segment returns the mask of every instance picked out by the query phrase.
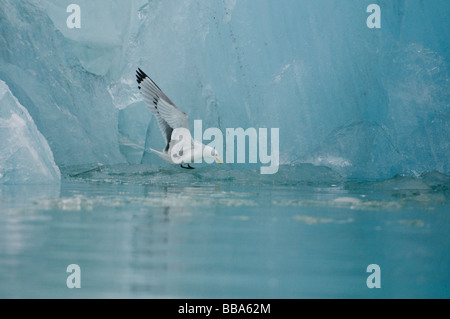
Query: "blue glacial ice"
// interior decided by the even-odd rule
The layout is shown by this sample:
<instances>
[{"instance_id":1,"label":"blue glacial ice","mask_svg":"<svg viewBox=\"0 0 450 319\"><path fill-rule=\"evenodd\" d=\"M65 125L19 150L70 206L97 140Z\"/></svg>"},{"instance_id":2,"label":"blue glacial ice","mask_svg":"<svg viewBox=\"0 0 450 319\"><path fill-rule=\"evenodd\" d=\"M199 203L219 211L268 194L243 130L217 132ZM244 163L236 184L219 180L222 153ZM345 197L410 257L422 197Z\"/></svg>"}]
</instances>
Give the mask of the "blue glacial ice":
<instances>
[{"instance_id":1,"label":"blue glacial ice","mask_svg":"<svg viewBox=\"0 0 450 319\"><path fill-rule=\"evenodd\" d=\"M292 0L274 1L226 0L220 1L178 0L89 1L85 0L3 0L0 10L0 77L30 114L52 149L57 166L66 166L101 162L105 164L124 163L155 165L157 159L143 149L163 147L158 127L140 98L134 79L136 67L142 67L192 120L203 119L203 127L234 128L263 127L280 129L280 163L287 165L311 164L328 167L344 177L367 179L389 178L399 174L419 174L432 171L450 174L450 135L449 34L448 23L449 1L389 0ZM382 11L382 29L369 29L366 24L368 4L378 3ZM75 2L81 7L82 25L81 29L67 29L67 5Z\"/></svg>"},{"instance_id":2,"label":"blue glacial ice","mask_svg":"<svg viewBox=\"0 0 450 319\"><path fill-rule=\"evenodd\" d=\"M80 59L76 42L65 37L57 30L48 15L40 6L38 1L2 1L0 12L1 29L0 46L0 79L5 81L19 101L29 112L41 133L45 136L53 152L56 162L59 166L95 162L112 163L124 160L119 150L117 129L118 113L107 90L107 82L105 78L88 71L83 65Z\"/></svg>"},{"instance_id":3,"label":"blue glacial ice","mask_svg":"<svg viewBox=\"0 0 450 319\"><path fill-rule=\"evenodd\" d=\"M0 149L2 150L0 154L0 184L51 184L60 182L60 172L54 161L52 152L44 136L40 133L28 112L17 100L12 94L7 85L2 81L0 81Z\"/></svg>"}]
</instances>

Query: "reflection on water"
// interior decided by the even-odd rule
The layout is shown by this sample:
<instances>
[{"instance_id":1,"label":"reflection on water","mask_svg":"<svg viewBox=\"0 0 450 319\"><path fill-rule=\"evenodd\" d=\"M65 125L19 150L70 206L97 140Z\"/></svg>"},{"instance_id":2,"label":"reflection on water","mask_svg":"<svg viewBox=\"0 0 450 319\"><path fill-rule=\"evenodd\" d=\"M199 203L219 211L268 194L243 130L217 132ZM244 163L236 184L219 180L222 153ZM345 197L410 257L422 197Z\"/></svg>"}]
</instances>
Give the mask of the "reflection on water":
<instances>
[{"instance_id":1,"label":"reflection on water","mask_svg":"<svg viewBox=\"0 0 450 319\"><path fill-rule=\"evenodd\" d=\"M94 166L66 168L62 185L53 187L0 186L0 298L79 298L166 298L254 298L429 297L448 298L449 230L449 177L437 173L427 174L418 178L398 177L388 181L372 182L345 181L326 168L298 167L282 167L279 174L271 179L251 171L215 171L198 169L194 172L168 169L157 170L140 166ZM368 289L366 267L374 263L380 265L382 272L382 289ZM66 267L77 263L81 269L81 289L68 289Z\"/></svg>"}]
</instances>

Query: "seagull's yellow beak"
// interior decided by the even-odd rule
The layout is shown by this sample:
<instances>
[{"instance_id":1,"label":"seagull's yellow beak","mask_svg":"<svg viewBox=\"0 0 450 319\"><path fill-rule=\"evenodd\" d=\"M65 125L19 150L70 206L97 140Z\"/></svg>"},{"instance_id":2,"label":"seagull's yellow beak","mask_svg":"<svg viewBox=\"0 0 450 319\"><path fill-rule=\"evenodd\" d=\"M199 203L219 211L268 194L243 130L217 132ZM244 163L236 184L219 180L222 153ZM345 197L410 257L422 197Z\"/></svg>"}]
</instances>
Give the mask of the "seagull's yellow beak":
<instances>
[{"instance_id":1,"label":"seagull's yellow beak","mask_svg":"<svg viewBox=\"0 0 450 319\"><path fill-rule=\"evenodd\" d=\"M217 158L216 156L216 160L219 164L223 164L223 163L218 156Z\"/></svg>"}]
</instances>

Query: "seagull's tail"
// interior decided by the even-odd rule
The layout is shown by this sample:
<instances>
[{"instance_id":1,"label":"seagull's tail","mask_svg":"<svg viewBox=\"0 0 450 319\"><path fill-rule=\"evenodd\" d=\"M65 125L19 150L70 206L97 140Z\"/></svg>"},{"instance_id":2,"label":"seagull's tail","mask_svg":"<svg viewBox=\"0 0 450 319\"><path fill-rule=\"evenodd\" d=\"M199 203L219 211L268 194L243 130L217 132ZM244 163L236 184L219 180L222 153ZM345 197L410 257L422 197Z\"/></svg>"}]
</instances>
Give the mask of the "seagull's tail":
<instances>
[{"instance_id":1,"label":"seagull's tail","mask_svg":"<svg viewBox=\"0 0 450 319\"><path fill-rule=\"evenodd\" d=\"M160 152L150 148L150 151L154 153L160 157L164 160L169 163L174 164L170 155L167 153Z\"/></svg>"}]
</instances>

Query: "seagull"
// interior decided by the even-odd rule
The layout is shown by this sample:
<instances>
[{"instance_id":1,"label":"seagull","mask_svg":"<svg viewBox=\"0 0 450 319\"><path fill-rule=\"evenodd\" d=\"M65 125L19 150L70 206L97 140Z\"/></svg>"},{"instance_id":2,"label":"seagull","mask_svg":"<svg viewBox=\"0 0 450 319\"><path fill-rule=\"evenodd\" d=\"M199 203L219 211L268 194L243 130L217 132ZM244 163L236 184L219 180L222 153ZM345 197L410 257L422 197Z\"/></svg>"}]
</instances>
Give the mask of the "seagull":
<instances>
[{"instance_id":1,"label":"seagull","mask_svg":"<svg viewBox=\"0 0 450 319\"><path fill-rule=\"evenodd\" d=\"M176 106L155 83L152 79L145 74L139 67L136 73L138 87L145 101L151 112L156 118L160 129L166 143L166 145L162 152L151 149L150 150L159 156L164 160L172 164L178 164L184 169L195 169L189 165L205 157L214 158L218 163L223 164L219 157L218 153L214 148L205 145L193 139L189 129L189 117Z\"/></svg>"}]
</instances>

